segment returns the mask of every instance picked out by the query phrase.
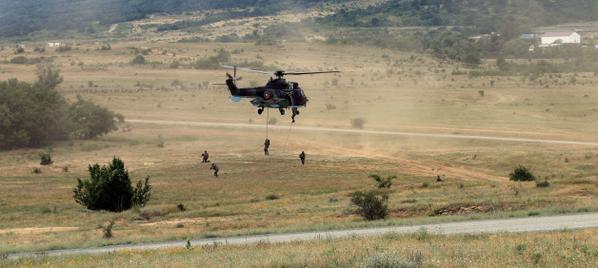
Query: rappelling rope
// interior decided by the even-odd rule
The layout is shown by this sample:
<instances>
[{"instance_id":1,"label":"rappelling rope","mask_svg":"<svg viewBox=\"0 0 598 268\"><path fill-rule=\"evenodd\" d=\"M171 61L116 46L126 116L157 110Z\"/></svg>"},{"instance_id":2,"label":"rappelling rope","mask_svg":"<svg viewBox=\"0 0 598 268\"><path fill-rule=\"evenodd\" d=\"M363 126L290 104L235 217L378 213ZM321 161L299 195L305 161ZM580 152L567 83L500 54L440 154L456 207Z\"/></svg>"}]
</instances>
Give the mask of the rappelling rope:
<instances>
[{"instance_id":1,"label":"rappelling rope","mask_svg":"<svg viewBox=\"0 0 598 268\"><path fill-rule=\"evenodd\" d=\"M287 136L285 142L285 152L289 153L288 152L288 146L289 140L293 127L295 124L291 121L288 131Z\"/></svg>"},{"instance_id":2,"label":"rappelling rope","mask_svg":"<svg viewBox=\"0 0 598 268\"><path fill-rule=\"evenodd\" d=\"M269 139L269 120L270 122L269 117L269 108L266 108L267 113L266 120L266 139Z\"/></svg>"}]
</instances>

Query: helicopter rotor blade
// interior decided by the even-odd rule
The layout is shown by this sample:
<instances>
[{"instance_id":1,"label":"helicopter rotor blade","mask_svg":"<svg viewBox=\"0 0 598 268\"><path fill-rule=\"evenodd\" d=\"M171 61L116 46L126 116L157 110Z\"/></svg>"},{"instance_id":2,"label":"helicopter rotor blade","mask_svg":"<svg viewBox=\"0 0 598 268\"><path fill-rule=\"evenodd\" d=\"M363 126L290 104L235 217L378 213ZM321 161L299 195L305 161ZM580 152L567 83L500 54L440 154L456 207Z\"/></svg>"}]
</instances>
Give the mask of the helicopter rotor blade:
<instances>
[{"instance_id":1,"label":"helicopter rotor blade","mask_svg":"<svg viewBox=\"0 0 598 268\"><path fill-rule=\"evenodd\" d=\"M336 73L340 73L340 71L319 71L315 72L285 72L284 75L306 75L319 74Z\"/></svg>"},{"instance_id":2,"label":"helicopter rotor blade","mask_svg":"<svg viewBox=\"0 0 598 268\"><path fill-rule=\"evenodd\" d=\"M239 67L235 66L225 65L219 65L222 67L226 69L228 69L244 71L257 73L268 74L272 74L272 72L265 71L252 69L250 68Z\"/></svg>"}]
</instances>

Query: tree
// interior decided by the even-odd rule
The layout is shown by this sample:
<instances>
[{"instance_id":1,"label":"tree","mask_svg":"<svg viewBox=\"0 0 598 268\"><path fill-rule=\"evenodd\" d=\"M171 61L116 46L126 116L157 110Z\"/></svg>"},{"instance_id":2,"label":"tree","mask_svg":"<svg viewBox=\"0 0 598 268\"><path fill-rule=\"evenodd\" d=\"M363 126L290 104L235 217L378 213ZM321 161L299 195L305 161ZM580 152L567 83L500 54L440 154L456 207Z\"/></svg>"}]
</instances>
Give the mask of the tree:
<instances>
[{"instance_id":1,"label":"tree","mask_svg":"<svg viewBox=\"0 0 598 268\"><path fill-rule=\"evenodd\" d=\"M372 174L368 176L373 179L376 183L378 188L382 189L383 188L387 188L387 189L391 188L392 184L392 181L398 177L395 176L381 177L381 176L376 174Z\"/></svg>"},{"instance_id":2,"label":"tree","mask_svg":"<svg viewBox=\"0 0 598 268\"><path fill-rule=\"evenodd\" d=\"M73 189L75 201L89 209L94 210L106 210L116 212L127 210L134 206L143 206L148 202L151 195L151 187L148 176L144 182L138 181L136 188L132 187L128 172L125 168L124 162L118 158L114 158L108 166L90 165L89 168L90 178L83 180L78 178L78 185Z\"/></svg>"},{"instance_id":3,"label":"tree","mask_svg":"<svg viewBox=\"0 0 598 268\"><path fill-rule=\"evenodd\" d=\"M364 192L358 191L351 194L351 202L355 205L359 207L358 213L365 219L369 221L383 219L388 215L388 208L387 204L388 200L388 195L379 193L374 191L370 191Z\"/></svg>"},{"instance_id":4,"label":"tree","mask_svg":"<svg viewBox=\"0 0 598 268\"><path fill-rule=\"evenodd\" d=\"M97 105L90 101L85 100L78 96L76 102L71 105L68 111L68 118L71 125L71 132L74 137L84 139L91 139L108 133L117 129L115 118L115 114L107 109Z\"/></svg>"},{"instance_id":5,"label":"tree","mask_svg":"<svg viewBox=\"0 0 598 268\"><path fill-rule=\"evenodd\" d=\"M0 149L8 149L18 147L37 146L44 145L55 140L66 139L68 136L68 131L65 127L65 111L68 104L64 98L54 89L41 86L41 83L31 84L12 79L4 82L0 82L0 123L2 126L0 129Z\"/></svg>"},{"instance_id":6,"label":"tree","mask_svg":"<svg viewBox=\"0 0 598 268\"><path fill-rule=\"evenodd\" d=\"M63 78L60 74L60 70L52 63L45 63L37 65L37 75L38 79L37 83L44 88L50 89L54 89L57 85L63 82Z\"/></svg>"}]
</instances>

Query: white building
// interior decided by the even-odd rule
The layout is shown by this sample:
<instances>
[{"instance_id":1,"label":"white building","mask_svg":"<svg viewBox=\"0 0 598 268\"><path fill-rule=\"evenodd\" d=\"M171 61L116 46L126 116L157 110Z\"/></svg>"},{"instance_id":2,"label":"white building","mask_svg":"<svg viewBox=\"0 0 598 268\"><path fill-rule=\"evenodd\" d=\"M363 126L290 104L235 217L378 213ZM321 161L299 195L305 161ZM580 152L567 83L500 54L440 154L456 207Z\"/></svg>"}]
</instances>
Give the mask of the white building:
<instances>
[{"instance_id":1,"label":"white building","mask_svg":"<svg viewBox=\"0 0 598 268\"><path fill-rule=\"evenodd\" d=\"M61 43L59 42L49 42L48 45L50 48L59 47L61 46Z\"/></svg>"},{"instance_id":2,"label":"white building","mask_svg":"<svg viewBox=\"0 0 598 268\"><path fill-rule=\"evenodd\" d=\"M544 47L557 46L563 44L581 44L581 35L576 32L545 32L541 37L541 46Z\"/></svg>"}]
</instances>

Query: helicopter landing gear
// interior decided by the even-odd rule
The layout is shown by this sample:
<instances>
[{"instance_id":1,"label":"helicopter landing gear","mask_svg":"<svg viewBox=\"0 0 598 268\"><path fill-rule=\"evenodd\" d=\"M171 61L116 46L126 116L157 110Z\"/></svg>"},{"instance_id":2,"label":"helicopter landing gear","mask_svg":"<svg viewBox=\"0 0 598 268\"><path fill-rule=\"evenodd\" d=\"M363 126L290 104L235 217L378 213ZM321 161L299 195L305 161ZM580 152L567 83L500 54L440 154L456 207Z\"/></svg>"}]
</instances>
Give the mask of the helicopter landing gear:
<instances>
[{"instance_id":1,"label":"helicopter landing gear","mask_svg":"<svg viewBox=\"0 0 598 268\"><path fill-rule=\"evenodd\" d=\"M259 116L260 115L263 113L264 109L264 107L260 107L257 112L258 112Z\"/></svg>"},{"instance_id":2,"label":"helicopter landing gear","mask_svg":"<svg viewBox=\"0 0 598 268\"><path fill-rule=\"evenodd\" d=\"M279 111L281 115L284 115L285 114L285 110L281 108L280 107Z\"/></svg>"},{"instance_id":3,"label":"helicopter landing gear","mask_svg":"<svg viewBox=\"0 0 598 268\"><path fill-rule=\"evenodd\" d=\"M292 118L292 123L295 123L295 117L300 114L299 110L296 108L292 108L292 113L291 120Z\"/></svg>"}]
</instances>

